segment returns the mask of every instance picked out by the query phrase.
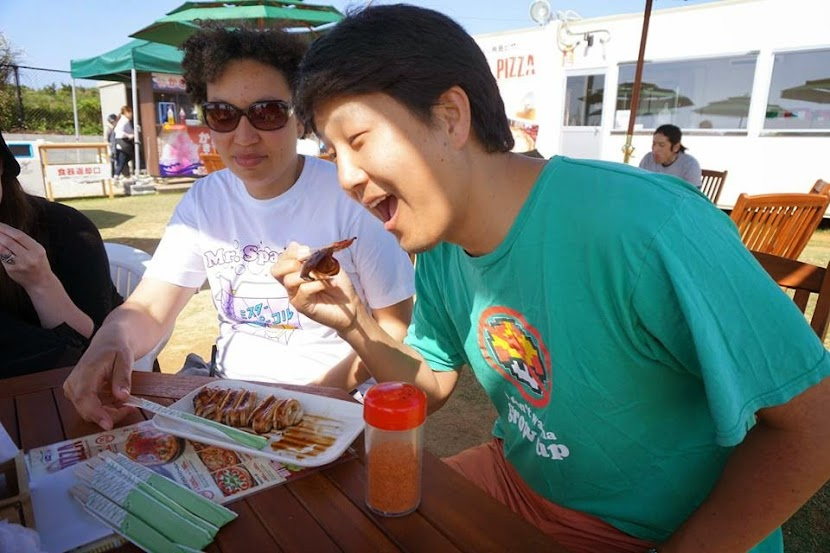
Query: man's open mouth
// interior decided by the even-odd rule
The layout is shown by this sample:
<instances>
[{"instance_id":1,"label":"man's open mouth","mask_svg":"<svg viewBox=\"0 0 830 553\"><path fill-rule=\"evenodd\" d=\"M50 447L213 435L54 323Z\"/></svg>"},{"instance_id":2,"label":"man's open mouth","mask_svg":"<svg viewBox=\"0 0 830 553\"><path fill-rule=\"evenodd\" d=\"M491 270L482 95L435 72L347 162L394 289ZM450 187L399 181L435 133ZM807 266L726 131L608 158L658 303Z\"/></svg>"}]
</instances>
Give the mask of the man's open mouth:
<instances>
[{"instance_id":1,"label":"man's open mouth","mask_svg":"<svg viewBox=\"0 0 830 553\"><path fill-rule=\"evenodd\" d=\"M384 223L389 221L396 213L398 199L394 196L386 196L379 199L368 205L369 209L376 213L378 216Z\"/></svg>"}]
</instances>

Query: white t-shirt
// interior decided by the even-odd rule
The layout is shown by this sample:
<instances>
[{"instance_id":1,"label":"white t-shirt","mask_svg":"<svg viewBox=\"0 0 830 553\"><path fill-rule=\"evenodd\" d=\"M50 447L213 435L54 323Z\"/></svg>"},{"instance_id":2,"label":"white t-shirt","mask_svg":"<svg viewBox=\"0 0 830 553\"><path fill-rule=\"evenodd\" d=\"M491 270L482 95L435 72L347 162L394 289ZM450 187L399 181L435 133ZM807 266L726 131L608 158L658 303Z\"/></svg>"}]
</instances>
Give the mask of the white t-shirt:
<instances>
[{"instance_id":1,"label":"white t-shirt","mask_svg":"<svg viewBox=\"0 0 830 553\"><path fill-rule=\"evenodd\" d=\"M127 135L134 135L134 129L131 121L127 116L121 115L115 126L114 130L115 138L120 139L126 138Z\"/></svg>"},{"instance_id":2,"label":"white t-shirt","mask_svg":"<svg viewBox=\"0 0 830 553\"><path fill-rule=\"evenodd\" d=\"M178 204L145 276L189 288L201 287L207 277L218 314L220 335L217 339L217 370L223 376L229 378L303 384L314 380L351 353L351 348L332 330L300 314L289 304L286 291L270 274L270 268L291 240L316 248L345 238L358 237L350 247L335 254L361 298L372 309L388 307L414 295L414 271L409 258L378 220L339 188L334 164L307 156L300 178L289 190L275 198L260 201L251 197L240 180L227 169L215 172L196 182Z\"/></svg>"},{"instance_id":3,"label":"white t-shirt","mask_svg":"<svg viewBox=\"0 0 830 553\"><path fill-rule=\"evenodd\" d=\"M702 184L701 180L702 176L701 167L696 159L690 155L680 151L674 162L668 166L663 165L654 160L653 154L650 152L644 156L639 165L639 167L648 171L652 172L668 174L676 176L688 182L700 190Z\"/></svg>"}]
</instances>

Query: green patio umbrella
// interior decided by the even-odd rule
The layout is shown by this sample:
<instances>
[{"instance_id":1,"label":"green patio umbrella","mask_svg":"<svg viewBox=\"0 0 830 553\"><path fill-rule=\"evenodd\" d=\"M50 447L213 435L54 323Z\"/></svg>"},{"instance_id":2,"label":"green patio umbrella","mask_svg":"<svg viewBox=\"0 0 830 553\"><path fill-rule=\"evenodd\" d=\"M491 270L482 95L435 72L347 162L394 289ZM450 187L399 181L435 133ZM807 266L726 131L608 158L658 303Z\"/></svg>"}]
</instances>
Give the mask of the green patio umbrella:
<instances>
[{"instance_id":1,"label":"green patio umbrella","mask_svg":"<svg viewBox=\"0 0 830 553\"><path fill-rule=\"evenodd\" d=\"M126 82L131 82L131 70L177 74L182 74L181 64L182 52L171 46L134 39L120 47L105 53L90 58L70 60L70 67L71 77L76 78Z\"/></svg>"},{"instance_id":2,"label":"green patio umbrella","mask_svg":"<svg viewBox=\"0 0 830 553\"><path fill-rule=\"evenodd\" d=\"M694 110L695 112L703 115L720 116L739 118L738 128L742 128L743 120L747 118L749 112L750 100L750 96L744 95L715 101ZM775 104L768 104L766 110L766 118L789 117L795 117L794 113L782 107Z\"/></svg>"},{"instance_id":3,"label":"green patio umbrella","mask_svg":"<svg viewBox=\"0 0 830 553\"><path fill-rule=\"evenodd\" d=\"M73 78L79 78L126 82L132 83L132 101L134 108L134 117L138 118L137 71L181 74L182 52L171 46L136 39L118 48L97 56L70 61L70 73ZM134 159L136 174L141 168L139 130L141 125L136 124L135 129L136 133Z\"/></svg>"},{"instance_id":4,"label":"green patio umbrella","mask_svg":"<svg viewBox=\"0 0 830 553\"><path fill-rule=\"evenodd\" d=\"M665 108L675 109L694 105L693 101L689 98L680 94L675 90L660 87L653 83L643 82L640 87L637 115L642 116L658 113ZM630 110L632 103L633 82L624 82L619 85L617 92L616 110ZM601 104L603 100L604 90L601 89L581 99L589 105ZM596 115L601 113L601 109L596 109L588 115Z\"/></svg>"},{"instance_id":5,"label":"green patio umbrella","mask_svg":"<svg viewBox=\"0 0 830 553\"><path fill-rule=\"evenodd\" d=\"M704 115L732 117L736 117L742 120L748 116L750 103L750 96L746 95L742 96L735 96L720 100L713 101L704 106L695 109L694 112Z\"/></svg>"},{"instance_id":6,"label":"green patio umbrella","mask_svg":"<svg viewBox=\"0 0 830 553\"><path fill-rule=\"evenodd\" d=\"M796 100L814 103L830 103L830 78L825 78L816 80L808 80L802 85L785 89L781 93L781 98L785 99Z\"/></svg>"},{"instance_id":7,"label":"green patio umbrella","mask_svg":"<svg viewBox=\"0 0 830 553\"><path fill-rule=\"evenodd\" d=\"M680 94L675 90L660 87L652 83L644 82L640 84L637 115L646 115L655 113L665 107L677 109L694 105L693 101L689 98ZM634 82L624 82L618 86L616 110L630 110L632 105Z\"/></svg>"},{"instance_id":8,"label":"green patio umbrella","mask_svg":"<svg viewBox=\"0 0 830 553\"><path fill-rule=\"evenodd\" d=\"M132 37L169 45L179 46L190 36L198 30L200 22L217 21L229 26L251 25L260 28L279 28L312 30L322 25L339 22L344 15L332 6L306 4L299 0L238 0L226 2L187 2L148 26L132 34Z\"/></svg>"},{"instance_id":9,"label":"green patio umbrella","mask_svg":"<svg viewBox=\"0 0 830 553\"><path fill-rule=\"evenodd\" d=\"M639 108L642 109L653 103L670 103L672 107L685 107L694 105L691 99L685 96L681 95L676 91L672 89L662 88L653 83L643 82L640 87L639 102ZM626 110L630 109L634 84L633 82L624 82L619 84L617 91L617 97L616 110ZM605 91L604 89L600 89L580 99L590 105L602 103Z\"/></svg>"}]
</instances>

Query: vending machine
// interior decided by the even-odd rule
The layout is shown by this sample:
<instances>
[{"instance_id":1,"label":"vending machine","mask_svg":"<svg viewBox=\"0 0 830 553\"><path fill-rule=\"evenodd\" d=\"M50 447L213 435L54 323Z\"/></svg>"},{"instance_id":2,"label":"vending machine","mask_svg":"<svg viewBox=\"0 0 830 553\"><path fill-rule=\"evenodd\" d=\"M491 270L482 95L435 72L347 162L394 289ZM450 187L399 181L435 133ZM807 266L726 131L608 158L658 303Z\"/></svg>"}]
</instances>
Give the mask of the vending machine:
<instances>
[{"instance_id":1,"label":"vending machine","mask_svg":"<svg viewBox=\"0 0 830 553\"><path fill-rule=\"evenodd\" d=\"M18 140L11 138L7 138L7 144L12 153L20 165L21 169L18 179L25 191L29 194L44 197L46 196L46 191L44 177L39 152L38 146L46 141L41 139L35 140Z\"/></svg>"}]
</instances>

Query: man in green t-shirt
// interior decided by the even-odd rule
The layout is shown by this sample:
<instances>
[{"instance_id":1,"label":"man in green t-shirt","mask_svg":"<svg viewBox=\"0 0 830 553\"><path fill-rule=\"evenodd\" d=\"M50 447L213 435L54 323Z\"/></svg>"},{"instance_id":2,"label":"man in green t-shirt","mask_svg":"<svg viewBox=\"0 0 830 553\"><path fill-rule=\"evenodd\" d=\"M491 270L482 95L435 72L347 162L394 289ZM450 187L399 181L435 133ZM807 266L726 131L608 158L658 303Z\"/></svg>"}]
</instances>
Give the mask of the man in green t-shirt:
<instances>
[{"instance_id":1,"label":"man in green t-shirt","mask_svg":"<svg viewBox=\"0 0 830 553\"><path fill-rule=\"evenodd\" d=\"M407 251L418 254L415 313L404 345L386 335L360 302L345 274L311 283L298 275L306 247L293 244L273 268L298 310L339 331L377 379L413 381L427 393L433 411L449 399L464 365L472 369L498 411L493 441L448 460L450 464L574 552L675 552L726 551L781 552L780 525L830 477L830 356L794 306L742 245L733 224L693 187L675 179L614 163L557 158L547 161L510 153L513 141L497 86L480 49L461 27L437 12L408 6L376 6L350 16L313 44L302 66L295 107L336 155L341 187L382 220Z\"/></svg>"}]
</instances>

